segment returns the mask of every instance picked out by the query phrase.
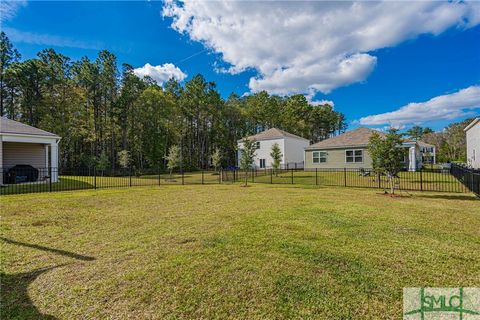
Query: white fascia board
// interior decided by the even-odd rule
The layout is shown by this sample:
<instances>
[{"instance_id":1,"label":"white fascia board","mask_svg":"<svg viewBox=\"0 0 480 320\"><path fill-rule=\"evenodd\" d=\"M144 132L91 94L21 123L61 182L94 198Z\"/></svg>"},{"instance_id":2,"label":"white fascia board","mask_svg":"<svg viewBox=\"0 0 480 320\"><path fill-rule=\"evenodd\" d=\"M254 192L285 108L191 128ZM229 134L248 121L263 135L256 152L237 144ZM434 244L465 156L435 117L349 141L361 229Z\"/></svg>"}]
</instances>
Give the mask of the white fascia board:
<instances>
[{"instance_id":1,"label":"white fascia board","mask_svg":"<svg viewBox=\"0 0 480 320\"><path fill-rule=\"evenodd\" d=\"M57 136L47 136L35 135L19 134L1 133L0 136L2 136L2 141L5 142L31 143L46 144L58 143L59 142L61 138Z\"/></svg>"}]
</instances>

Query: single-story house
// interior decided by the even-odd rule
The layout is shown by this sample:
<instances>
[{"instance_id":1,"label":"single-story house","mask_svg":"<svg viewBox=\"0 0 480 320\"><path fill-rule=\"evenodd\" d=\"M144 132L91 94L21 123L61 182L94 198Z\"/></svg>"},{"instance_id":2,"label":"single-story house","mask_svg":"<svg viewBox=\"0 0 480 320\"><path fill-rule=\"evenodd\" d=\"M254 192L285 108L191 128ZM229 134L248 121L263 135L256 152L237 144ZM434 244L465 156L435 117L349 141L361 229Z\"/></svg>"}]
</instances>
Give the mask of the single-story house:
<instances>
[{"instance_id":1,"label":"single-story house","mask_svg":"<svg viewBox=\"0 0 480 320\"><path fill-rule=\"evenodd\" d=\"M467 164L473 168L480 169L480 117L474 119L464 130L466 134L467 159Z\"/></svg>"},{"instance_id":2,"label":"single-story house","mask_svg":"<svg viewBox=\"0 0 480 320\"><path fill-rule=\"evenodd\" d=\"M58 144L61 138L54 134L4 117L0 117L0 169L2 172L0 179L0 183L4 183L5 174L13 167L18 166L31 166L39 171L38 180L42 180L49 175L52 182L58 182Z\"/></svg>"},{"instance_id":3,"label":"single-story house","mask_svg":"<svg viewBox=\"0 0 480 320\"><path fill-rule=\"evenodd\" d=\"M381 135L385 134L372 129L362 127L308 146L305 151L305 169L326 168L363 168L368 169L372 168L372 160L368 152L369 137L376 131ZM422 167L422 157L418 143L415 141L405 141L402 145L403 148L407 149L404 160L405 166L409 171L414 171Z\"/></svg>"},{"instance_id":4,"label":"single-story house","mask_svg":"<svg viewBox=\"0 0 480 320\"><path fill-rule=\"evenodd\" d=\"M253 168L268 168L272 167L273 158L269 155L272 151L272 146L277 143L282 153L281 168L286 168L303 167L304 159L304 150L310 144L309 140L276 128L272 128L251 136L245 138L256 141L257 150L255 154ZM243 147L243 139L238 140L238 166L240 166L241 154L241 150Z\"/></svg>"}]
</instances>

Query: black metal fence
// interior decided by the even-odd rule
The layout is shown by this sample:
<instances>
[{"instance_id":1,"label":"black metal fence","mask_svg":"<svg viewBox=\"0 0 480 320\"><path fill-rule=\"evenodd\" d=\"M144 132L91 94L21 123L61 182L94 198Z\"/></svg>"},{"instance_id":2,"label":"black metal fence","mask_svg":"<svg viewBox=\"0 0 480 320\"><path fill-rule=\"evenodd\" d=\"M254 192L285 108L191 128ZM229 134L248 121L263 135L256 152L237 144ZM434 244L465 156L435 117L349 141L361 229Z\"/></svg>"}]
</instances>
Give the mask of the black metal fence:
<instances>
[{"instance_id":1,"label":"black metal fence","mask_svg":"<svg viewBox=\"0 0 480 320\"><path fill-rule=\"evenodd\" d=\"M152 170L123 169L115 170L99 170L95 168L65 169L61 170L45 168L30 170L32 169L0 170L3 183L0 187L0 195L39 192L47 192L73 190L159 185L189 185L235 183L244 183L246 178L247 183L288 184L311 186L333 186L390 189L390 182L387 176L377 174L371 169L304 169L299 167L288 169L258 169L247 171L235 169L225 169L218 171L210 170L190 172L175 172L171 173ZM402 171L394 178L395 188L399 190L449 192L461 193L471 191L479 195L480 172L459 166L453 165L451 169L424 169L414 172Z\"/></svg>"},{"instance_id":2,"label":"black metal fence","mask_svg":"<svg viewBox=\"0 0 480 320\"><path fill-rule=\"evenodd\" d=\"M32 168L18 169L13 170L0 168L0 173L4 183L0 187L0 195L27 193L42 192L65 191L70 190L93 189L126 187L158 185L174 185L217 184L221 183L221 173L213 170L207 170L191 172L160 172L157 170L139 170L133 169L101 170L94 168L63 169L59 171L57 168Z\"/></svg>"},{"instance_id":3,"label":"black metal fence","mask_svg":"<svg viewBox=\"0 0 480 320\"><path fill-rule=\"evenodd\" d=\"M480 170L476 170L462 165L456 164L451 164L451 172L454 177L460 182L470 191L480 197Z\"/></svg>"},{"instance_id":4,"label":"black metal fence","mask_svg":"<svg viewBox=\"0 0 480 320\"><path fill-rule=\"evenodd\" d=\"M317 186L332 186L355 187L386 189L390 189L390 181L387 176L378 174L371 169L360 169L336 168L334 169L259 169L247 171L235 170L226 170L222 171L222 182L229 182L265 183L272 184L291 184ZM450 169L421 169L423 170L414 172L404 171L400 172L394 179L395 188L399 190L420 191L429 191L463 193L468 191L464 184L460 182L450 173Z\"/></svg>"}]
</instances>

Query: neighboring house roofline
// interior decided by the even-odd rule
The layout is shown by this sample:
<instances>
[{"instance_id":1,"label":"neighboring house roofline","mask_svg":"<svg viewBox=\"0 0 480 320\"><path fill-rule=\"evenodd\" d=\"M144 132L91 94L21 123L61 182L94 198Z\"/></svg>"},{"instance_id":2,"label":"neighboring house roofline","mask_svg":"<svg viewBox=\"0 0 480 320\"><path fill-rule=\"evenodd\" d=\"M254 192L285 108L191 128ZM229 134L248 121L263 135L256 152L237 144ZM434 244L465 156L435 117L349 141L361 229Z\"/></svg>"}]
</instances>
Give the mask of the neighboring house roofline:
<instances>
[{"instance_id":1,"label":"neighboring house roofline","mask_svg":"<svg viewBox=\"0 0 480 320\"><path fill-rule=\"evenodd\" d=\"M479 122L480 122L480 117L475 118L469 125L467 125L464 129L465 132L472 128L474 126Z\"/></svg>"},{"instance_id":2,"label":"neighboring house roofline","mask_svg":"<svg viewBox=\"0 0 480 320\"><path fill-rule=\"evenodd\" d=\"M343 149L353 149L368 148L368 144L358 144L354 145L348 145L320 147L312 147L313 145L307 148L306 147L306 151L320 151L324 150ZM418 143L406 142L405 142L401 145L406 147L410 145L414 146L418 146Z\"/></svg>"},{"instance_id":3,"label":"neighboring house roofline","mask_svg":"<svg viewBox=\"0 0 480 320\"><path fill-rule=\"evenodd\" d=\"M323 150L342 149L351 149L362 148L366 148L369 146L366 144L360 144L356 145L348 145L330 146L320 147L322 146L317 147L313 147L313 145L306 148L306 151L319 151Z\"/></svg>"},{"instance_id":4,"label":"neighboring house roofline","mask_svg":"<svg viewBox=\"0 0 480 320\"><path fill-rule=\"evenodd\" d=\"M0 132L0 136L9 137L22 137L29 138L27 137L35 138L50 139L60 141L62 138L60 136L54 135L46 135L28 134L21 134L5 132Z\"/></svg>"},{"instance_id":5,"label":"neighboring house roofline","mask_svg":"<svg viewBox=\"0 0 480 320\"><path fill-rule=\"evenodd\" d=\"M287 137L305 141L309 141L309 140L294 134L285 131L277 128L272 128L261 132L254 135L248 136L241 139L237 140L237 142L241 142L245 139L254 139L255 141L274 140L279 139L283 139Z\"/></svg>"},{"instance_id":6,"label":"neighboring house roofline","mask_svg":"<svg viewBox=\"0 0 480 320\"><path fill-rule=\"evenodd\" d=\"M48 132L20 122L9 119L5 117L1 117L0 126L0 135L8 135L23 136L42 137L55 138L60 139L60 137L54 133Z\"/></svg>"},{"instance_id":7,"label":"neighboring house roofline","mask_svg":"<svg viewBox=\"0 0 480 320\"><path fill-rule=\"evenodd\" d=\"M385 136L385 133L372 129L364 127L358 128L333 137L326 139L311 145L305 149L308 150L331 149L338 149L356 147L364 147L368 145L370 136L375 132L381 135L381 136Z\"/></svg>"}]
</instances>

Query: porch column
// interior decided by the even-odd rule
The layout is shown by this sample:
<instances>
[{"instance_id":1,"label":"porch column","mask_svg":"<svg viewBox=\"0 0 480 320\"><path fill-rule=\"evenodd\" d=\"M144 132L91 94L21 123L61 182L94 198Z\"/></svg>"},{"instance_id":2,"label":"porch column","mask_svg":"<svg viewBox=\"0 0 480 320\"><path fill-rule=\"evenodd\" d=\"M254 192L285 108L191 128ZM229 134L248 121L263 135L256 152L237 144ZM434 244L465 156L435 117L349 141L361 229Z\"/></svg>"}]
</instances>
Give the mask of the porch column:
<instances>
[{"instance_id":1,"label":"porch column","mask_svg":"<svg viewBox=\"0 0 480 320\"><path fill-rule=\"evenodd\" d=\"M409 171L416 171L416 161L417 163L416 154L416 150L415 146L413 146L409 148Z\"/></svg>"},{"instance_id":2,"label":"porch column","mask_svg":"<svg viewBox=\"0 0 480 320\"><path fill-rule=\"evenodd\" d=\"M56 142L50 144L50 165L51 171L52 169L51 176L52 182L58 182L58 143Z\"/></svg>"},{"instance_id":3,"label":"porch column","mask_svg":"<svg viewBox=\"0 0 480 320\"><path fill-rule=\"evenodd\" d=\"M45 151L45 167L47 170L50 166L49 157L48 153L49 155L49 145L47 144L44 145Z\"/></svg>"}]
</instances>

